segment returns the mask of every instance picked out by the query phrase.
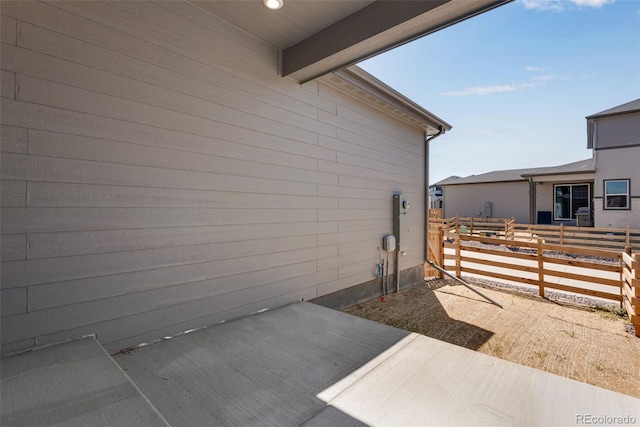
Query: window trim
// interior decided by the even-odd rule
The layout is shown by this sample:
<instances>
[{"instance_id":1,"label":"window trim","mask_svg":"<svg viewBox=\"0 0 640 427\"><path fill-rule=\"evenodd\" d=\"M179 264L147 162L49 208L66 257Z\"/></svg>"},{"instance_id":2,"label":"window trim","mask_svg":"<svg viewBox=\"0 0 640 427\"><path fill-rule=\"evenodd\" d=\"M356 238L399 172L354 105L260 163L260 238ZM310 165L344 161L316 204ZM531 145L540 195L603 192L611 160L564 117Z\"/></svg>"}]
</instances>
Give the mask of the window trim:
<instances>
[{"instance_id":1,"label":"window trim","mask_svg":"<svg viewBox=\"0 0 640 427\"><path fill-rule=\"evenodd\" d=\"M587 182L577 182L573 183L553 183L553 201L552 199L553 206L553 221L574 221L577 219L574 217L566 218L562 218L556 217L556 186L570 186L570 211L572 216L574 215L573 206L573 186L587 186L587 199L590 210L592 206L591 191L592 193L591 183Z\"/></svg>"},{"instance_id":2,"label":"window trim","mask_svg":"<svg viewBox=\"0 0 640 427\"><path fill-rule=\"evenodd\" d=\"M603 210L617 211L624 210L631 210L631 178L620 178L618 179L603 179ZM606 184L613 181L625 181L627 184L627 193L616 193L610 194L611 196L620 195L626 195L627 201L627 205L624 207L607 207L607 196L609 195L606 191Z\"/></svg>"}]
</instances>

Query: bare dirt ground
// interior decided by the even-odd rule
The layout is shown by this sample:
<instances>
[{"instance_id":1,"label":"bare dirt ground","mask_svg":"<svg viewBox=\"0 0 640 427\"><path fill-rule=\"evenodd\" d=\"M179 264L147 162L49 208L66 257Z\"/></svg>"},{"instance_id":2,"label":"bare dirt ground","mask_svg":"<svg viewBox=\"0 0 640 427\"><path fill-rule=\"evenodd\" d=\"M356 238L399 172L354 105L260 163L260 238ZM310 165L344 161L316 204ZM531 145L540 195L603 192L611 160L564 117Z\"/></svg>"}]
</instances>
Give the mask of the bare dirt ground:
<instances>
[{"instance_id":1,"label":"bare dirt ground","mask_svg":"<svg viewBox=\"0 0 640 427\"><path fill-rule=\"evenodd\" d=\"M476 282L476 289L503 305L503 309L491 304L463 286L451 280L435 280L386 297L384 302L378 299L347 309L348 313L421 334L503 359L636 397L640 398L640 339L628 332L628 319L610 311L543 299L515 289L501 289Z\"/></svg>"}]
</instances>

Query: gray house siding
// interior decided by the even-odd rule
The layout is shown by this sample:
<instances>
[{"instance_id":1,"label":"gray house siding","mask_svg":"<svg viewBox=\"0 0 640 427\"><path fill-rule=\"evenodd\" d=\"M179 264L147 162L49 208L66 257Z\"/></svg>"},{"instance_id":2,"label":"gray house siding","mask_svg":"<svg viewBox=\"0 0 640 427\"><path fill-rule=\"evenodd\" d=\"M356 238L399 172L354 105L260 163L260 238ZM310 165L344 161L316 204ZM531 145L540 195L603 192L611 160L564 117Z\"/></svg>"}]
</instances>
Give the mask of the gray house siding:
<instances>
[{"instance_id":1,"label":"gray house siding","mask_svg":"<svg viewBox=\"0 0 640 427\"><path fill-rule=\"evenodd\" d=\"M514 217L518 223L529 223L529 185L527 181L498 183L496 182L486 183L451 185L443 185L444 210L443 214L447 217L459 216L470 217L484 217L484 206L486 202L492 202L492 218L509 218Z\"/></svg>"},{"instance_id":2,"label":"gray house siding","mask_svg":"<svg viewBox=\"0 0 640 427\"><path fill-rule=\"evenodd\" d=\"M596 150L616 147L635 146L640 145L640 112L633 114L627 114L597 118L595 132L596 136L595 145Z\"/></svg>"},{"instance_id":3,"label":"gray house siding","mask_svg":"<svg viewBox=\"0 0 640 427\"><path fill-rule=\"evenodd\" d=\"M423 133L320 82L301 85L277 76L277 50L188 3L2 2L2 17L2 183L2 287L2 352L8 352L93 333L110 351L301 299L310 299L374 279L381 237L392 232L391 194L399 191L417 207L423 206ZM403 245L402 270L422 264L423 212L415 207L406 218L412 232Z\"/></svg>"},{"instance_id":4,"label":"gray house siding","mask_svg":"<svg viewBox=\"0 0 640 427\"><path fill-rule=\"evenodd\" d=\"M629 227L640 230L640 146L607 150L597 150L595 154L597 161L596 177L594 187L594 219L596 227ZM620 210L610 210L604 209L604 180L630 179L630 209ZM636 117L640 117L639 113Z\"/></svg>"}]
</instances>

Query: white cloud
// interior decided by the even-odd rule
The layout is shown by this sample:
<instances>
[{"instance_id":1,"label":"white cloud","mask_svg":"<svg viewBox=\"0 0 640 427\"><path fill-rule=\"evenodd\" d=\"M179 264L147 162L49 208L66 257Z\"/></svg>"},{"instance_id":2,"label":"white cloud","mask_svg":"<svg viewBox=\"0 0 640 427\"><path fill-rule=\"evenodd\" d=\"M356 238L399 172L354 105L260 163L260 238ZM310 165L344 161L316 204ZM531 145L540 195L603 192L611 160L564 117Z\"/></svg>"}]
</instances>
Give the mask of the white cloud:
<instances>
[{"instance_id":1,"label":"white cloud","mask_svg":"<svg viewBox=\"0 0 640 427\"><path fill-rule=\"evenodd\" d=\"M541 76L537 76L533 77L533 80L540 82L546 82L555 80L559 77L556 75L539 75Z\"/></svg>"},{"instance_id":2,"label":"white cloud","mask_svg":"<svg viewBox=\"0 0 640 427\"><path fill-rule=\"evenodd\" d=\"M474 133L482 135L492 135L496 133L494 130L484 129L476 129L478 130L473 130Z\"/></svg>"},{"instance_id":3,"label":"white cloud","mask_svg":"<svg viewBox=\"0 0 640 427\"><path fill-rule=\"evenodd\" d=\"M528 66L525 67L525 71L529 72L542 71L542 69L541 67L528 65Z\"/></svg>"},{"instance_id":4,"label":"white cloud","mask_svg":"<svg viewBox=\"0 0 640 427\"><path fill-rule=\"evenodd\" d=\"M599 8L607 4L611 4L616 0L520 0L520 2L526 9L548 11L562 11L569 7L590 7Z\"/></svg>"},{"instance_id":5,"label":"white cloud","mask_svg":"<svg viewBox=\"0 0 640 427\"><path fill-rule=\"evenodd\" d=\"M535 85L531 83L525 83L521 84L492 85L473 87L465 90L445 92L440 94L442 96L456 96L483 95L488 95L496 93L511 92L524 89L535 87Z\"/></svg>"},{"instance_id":6,"label":"white cloud","mask_svg":"<svg viewBox=\"0 0 640 427\"><path fill-rule=\"evenodd\" d=\"M482 86L474 87L464 90L441 93L441 96L456 96L479 95L488 95L493 93L508 92L514 91L517 89L516 85L491 85L487 86Z\"/></svg>"}]
</instances>

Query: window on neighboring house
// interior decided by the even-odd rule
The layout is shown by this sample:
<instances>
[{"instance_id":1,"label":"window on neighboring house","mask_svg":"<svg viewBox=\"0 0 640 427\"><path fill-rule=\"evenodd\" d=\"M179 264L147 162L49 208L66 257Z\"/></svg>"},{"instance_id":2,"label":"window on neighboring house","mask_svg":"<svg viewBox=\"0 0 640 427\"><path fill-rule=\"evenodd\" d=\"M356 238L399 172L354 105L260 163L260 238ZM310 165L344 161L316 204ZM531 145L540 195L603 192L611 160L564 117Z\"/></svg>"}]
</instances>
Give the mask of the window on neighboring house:
<instances>
[{"instance_id":1,"label":"window on neighboring house","mask_svg":"<svg viewBox=\"0 0 640 427\"><path fill-rule=\"evenodd\" d=\"M604 180L604 209L630 209L629 200L630 180L626 179L621 179L617 180Z\"/></svg>"},{"instance_id":2,"label":"window on neighboring house","mask_svg":"<svg viewBox=\"0 0 640 427\"><path fill-rule=\"evenodd\" d=\"M589 207L590 193L589 184L561 184L557 185L554 185L554 220L568 220L575 219L575 212L582 207Z\"/></svg>"}]
</instances>

